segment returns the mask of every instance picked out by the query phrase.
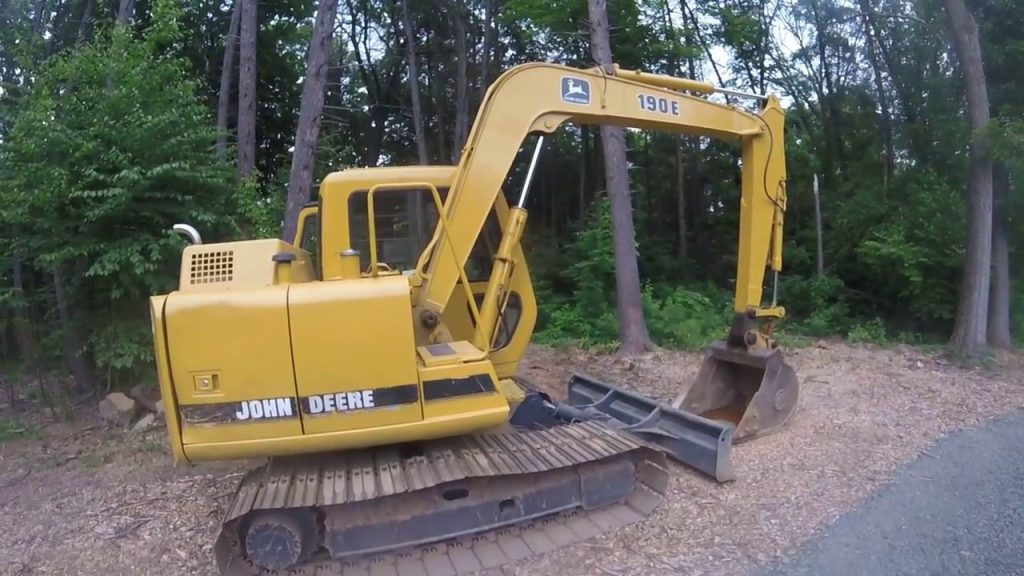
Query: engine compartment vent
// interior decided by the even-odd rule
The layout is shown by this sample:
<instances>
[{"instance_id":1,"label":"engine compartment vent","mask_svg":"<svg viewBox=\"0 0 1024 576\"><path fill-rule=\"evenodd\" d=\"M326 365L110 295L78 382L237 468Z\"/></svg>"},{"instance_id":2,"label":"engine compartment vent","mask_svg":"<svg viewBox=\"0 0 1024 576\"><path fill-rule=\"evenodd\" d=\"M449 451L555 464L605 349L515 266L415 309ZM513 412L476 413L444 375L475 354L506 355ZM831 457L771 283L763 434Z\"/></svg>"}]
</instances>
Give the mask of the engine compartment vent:
<instances>
[{"instance_id":1,"label":"engine compartment vent","mask_svg":"<svg viewBox=\"0 0 1024 576\"><path fill-rule=\"evenodd\" d=\"M192 254L190 269L190 284L195 285L229 282L233 281L233 269L234 251L212 251Z\"/></svg>"}]
</instances>

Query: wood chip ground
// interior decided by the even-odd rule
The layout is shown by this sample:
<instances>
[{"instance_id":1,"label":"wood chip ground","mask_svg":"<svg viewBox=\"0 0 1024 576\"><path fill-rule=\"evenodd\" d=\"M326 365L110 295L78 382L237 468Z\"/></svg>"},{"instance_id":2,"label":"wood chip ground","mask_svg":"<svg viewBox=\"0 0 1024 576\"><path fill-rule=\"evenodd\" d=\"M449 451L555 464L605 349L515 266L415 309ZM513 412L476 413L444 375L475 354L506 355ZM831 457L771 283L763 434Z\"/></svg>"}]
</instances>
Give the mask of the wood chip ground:
<instances>
[{"instance_id":1,"label":"wood chip ground","mask_svg":"<svg viewBox=\"0 0 1024 576\"><path fill-rule=\"evenodd\" d=\"M985 366L966 368L936 353L910 348L879 348L826 342L786 352L801 379L802 391L799 410L783 433L733 447L738 481L720 486L681 466L673 465L670 490L663 505L645 522L582 544L508 566L494 574L737 575L798 545L886 482L898 466L924 453L939 436L1024 408L1024 361L1020 355L1003 355ZM35 435L0 445L0 576L65 574L82 576L215 574L211 543L223 510L248 462L234 462L175 468L168 454L162 426L141 432L108 429L96 419L81 418L70 424L48 425ZM695 377L700 358L696 353L660 352L630 361L580 352L568 353L538 347L523 361L522 374L560 396L571 371L581 370L669 402ZM10 418L10 406L0 406L0 417Z\"/></svg>"}]
</instances>

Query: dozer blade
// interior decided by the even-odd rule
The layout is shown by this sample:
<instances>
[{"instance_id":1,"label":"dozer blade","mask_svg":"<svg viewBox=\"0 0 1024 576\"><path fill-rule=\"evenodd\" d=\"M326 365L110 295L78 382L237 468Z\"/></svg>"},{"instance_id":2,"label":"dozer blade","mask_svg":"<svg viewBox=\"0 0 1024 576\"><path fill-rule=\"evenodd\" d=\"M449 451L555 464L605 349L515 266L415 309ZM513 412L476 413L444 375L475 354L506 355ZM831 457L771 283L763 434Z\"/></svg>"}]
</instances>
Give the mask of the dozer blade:
<instances>
[{"instance_id":1,"label":"dozer blade","mask_svg":"<svg viewBox=\"0 0 1024 576\"><path fill-rule=\"evenodd\" d=\"M675 459L723 482L734 480L735 475L731 461L732 426L691 413L676 409L634 392L603 382L584 374L572 374L568 388L568 404L581 412L582 417L595 417L597 412L610 419L610 425L628 432L657 447Z\"/></svg>"},{"instance_id":2,"label":"dozer blade","mask_svg":"<svg viewBox=\"0 0 1024 576\"><path fill-rule=\"evenodd\" d=\"M735 427L733 439L738 442L773 433L786 423L796 406L799 393L798 379L794 370L784 362L782 352L778 349L749 351L745 348L730 345L722 341L712 344L707 350L696 380L688 391L676 398L672 405L682 410L695 413L712 420L728 422Z\"/></svg>"}]
</instances>

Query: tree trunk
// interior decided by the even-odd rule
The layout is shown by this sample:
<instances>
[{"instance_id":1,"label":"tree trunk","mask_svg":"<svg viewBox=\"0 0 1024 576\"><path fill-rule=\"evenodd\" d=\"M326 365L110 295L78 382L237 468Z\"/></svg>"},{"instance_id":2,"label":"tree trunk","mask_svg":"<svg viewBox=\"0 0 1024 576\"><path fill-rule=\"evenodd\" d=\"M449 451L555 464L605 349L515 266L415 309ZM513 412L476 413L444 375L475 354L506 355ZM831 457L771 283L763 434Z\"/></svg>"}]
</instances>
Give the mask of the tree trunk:
<instances>
[{"instance_id":1,"label":"tree trunk","mask_svg":"<svg viewBox=\"0 0 1024 576\"><path fill-rule=\"evenodd\" d=\"M884 149L884 155L883 190L887 190L889 185L892 181L895 169L895 159L893 126L888 97L884 87L881 68L876 51L874 33L868 17L871 10L869 0L859 0L865 35L865 40L869 61L872 67L875 87L881 111L879 127L882 133Z\"/></svg>"},{"instance_id":2,"label":"tree trunk","mask_svg":"<svg viewBox=\"0 0 1024 576\"><path fill-rule=\"evenodd\" d=\"M680 275L684 280L689 278L691 264L688 258L688 233L686 219L687 218L685 184L685 161L681 136L675 136L675 168L678 229Z\"/></svg>"},{"instance_id":3,"label":"tree trunk","mask_svg":"<svg viewBox=\"0 0 1024 576\"><path fill-rule=\"evenodd\" d=\"M95 0L86 0L86 2L80 22L76 39L76 46L79 46L88 41L92 31L92 27L95 9Z\"/></svg>"},{"instance_id":4,"label":"tree trunk","mask_svg":"<svg viewBox=\"0 0 1024 576\"><path fill-rule=\"evenodd\" d=\"M429 84L436 120L436 130L438 150L437 157L441 163L450 158L448 151L446 137L446 109L447 101L444 88L444 58L442 52L442 34L435 28L431 33L430 67L428 69ZM435 27L441 24L435 21Z\"/></svg>"},{"instance_id":5,"label":"tree trunk","mask_svg":"<svg viewBox=\"0 0 1024 576\"><path fill-rule=\"evenodd\" d=\"M409 9L409 0L402 0L403 27L406 41L407 62L409 71L409 85L411 97L414 126L419 164L424 165L428 164L428 155L423 123L422 110L420 96L415 35Z\"/></svg>"},{"instance_id":6,"label":"tree trunk","mask_svg":"<svg viewBox=\"0 0 1024 576\"><path fill-rule=\"evenodd\" d=\"M97 389L96 379L85 355L85 340L72 318L71 307L65 291L62 274L58 265L52 272L52 278L58 315L63 335L63 352L67 368L71 373L75 383L75 387L78 392L89 392Z\"/></svg>"},{"instance_id":7,"label":"tree trunk","mask_svg":"<svg viewBox=\"0 0 1024 576\"><path fill-rule=\"evenodd\" d=\"M282 239L290 242L297 229L299 211L309 200L315 164L315 155L321 124L324 102L326 81L338 0L320 0L308 53L306 76L304 80L288 189Z\"/></svg>"},{"instance_id":8,"label":"tree trunk","mask_svg":"<svg viewBox=\"0 0 1024 576\"><path fill-rule=\"evenodd\" d=\"M406 43L406 51L415 135L416 139L418 161L419 165L425 165L429 162L420 95L418 71L416 52L416 36L412 23L409 7L409 0L401 0L403 26ZM410 238L413 244L410 254L414 254L423 248L425 244L425 226L422 220L424 195L419 193L408 194L407 203L408 220L411 230Z\"/></svg>"},{"instance_id":9,"label":"tree trunk","mask_svg":"<svg viewBox=\"0 0 1024 576\"><path fill-rule=\"evenodd\" d=\"M134 12L134 0L120 0L118 13L117 16L117 22L122 25L126 26L130 25Z\"/></svg>"},{"instance_id":10,"label":"tree trunk","mask_svg":"<svg viewBox=\"0 0 1024 576\"><path fill-rule=\"evenodd\" d=\"M481 51L480 70L479 79L480 97L481 103L487 90L490 80L490 71L491 53L496 42L495 36L494 19L494 0L484 0L484 20L482 23L483 29L483 42Z\"/></svg>"},{"instance_id":11,"label":"tree trunk","mask_svg":"<svg viewBox=\"0 0 1024 576\"><path fill-rule=\"evenodd\" d=\"M32 334L31 323L26 312L27 304L24 292L23 265L19 255L14 255L12 259L13 293L14 330L20 356L28 369L33 370L38 360L38 350Z\"/></svg>"},{"instance_id":12,"label":"tree trunk","mask_svg":"<svg viewBox=\"0 0 1024 576\"><path fill-rule=\"evenodd\" d=\"M989 104L978 30L975 21L962 0L944 0L947 20L965 83L968 113L972 139L970 149L970 175L968 195L969 220L965 262L959 306L951 343L967 355L976 355L986 348L988 307L991 273L990 269L992 252L992 163L990 142L984 131L990 120Z\"/></svg>"},{"instance_id":13,"label":"tree trunk","mask_svg":"<svg viewBox=\"0 0 1024 576\"><path fill-rule=\"evenodd\" d=\"M32 24L31 33L33 37L39 36L43 28L44 16L46 15L48 6L48 0L39 0L35 8Z\"/></svg>"},{"instance_id":14,"label":"tree trunk","mask_svg":"<svg viewBox=\"0 0 1024 576\"><path fill-rule=\"evenodd\" d=\"M698 139L691 139L690 150L687 160L690 185L686 200L693 246L689 246L692 262L689 266L706 271L710 269L711 258L710 241L714 238L707 233L707 224L706 220L708 209L706 200L705 181L701 153L703 152Z\"/></svg>"},{"instance_id":15,"label":"tree trunk","mask_svg":"<svg viewBox=\"0 0 1024 576\"><path fill-rule=\"evenodd\" d=\"M581 125L581 151L580 174L579 215L579 221L581 225L585 222L586 216L586 211L590 201L590 192L591 188L590 173L592 169L590 159L590 144L591 140L590 133L591 128L587 125Z\"/></svg>"},{"instance_id":16,"label":"tree trunk","mask_svg":"<svg viewBox=\"0 0 1024 576\"><path fill-rule=\"evenodd\" d=\"M712 54L711 47L711 43L705 39L701 31L701 26L696 14L688 5L687 0L681 0L680 2L683 18L689 20L689 24L688 29L692 31L697 42L705 53L707 59L710 64L718 82L718 86L727 86L720 71L716 63L716 59ZM731 96L725 95L726 102L731 104ZM696 79L693 70L691 70L691 77Z\"/></svg>"},{"instance_id":17,"label":"tree trunk","mask_svg":"<svg viewBox=\"0 0 1024 576\"><path fill-rule=\"evenodd\" d=\"M256 41L258 22L257 14L258 4L257 0L237 0L242 3L240 22L240 37L239 48L240 68L238 114L237 122L238 136L238 147L237 168L240 181L248 179L255 169L256 159L256 94L257 74Z\"/></svg>"},{"instance_id":18,"label":"tree trunk","mask_svg":"<svg viewBox=\"0 0 1024 576\"><path fill-rule=\"evenodd\" d=\"M823 231L821 210L819 184L817 173L813 178L813 192L815 213L816 233L817 257L817 277L820 278L824 277L824 262L823 239Z\"/></svg>"},{"instance_id":19,"label":"tree trunk","mask_svg":"<svg viewBox=\"0 0 1024 576\"><path fill-rule=\"evenodd\" d=\"M602 124L600 132L604 151L605 169L612 218L618 318L619 324L620 354L636 354L653 349L644 318L637 257L635 246L635 234L627 168L625 133L621 127ZM610 74L614 74L612 54L610 44L606 0L588 0L592 56Z\"/></svg>"},{"instance_id":20,"label":"tree trunk","mask_svg":"<svg viewBox=\"0 0 1024 576\"><path fill-rule=\"evenodd\" d=\"M369 167L374 167L378 165L380 158L383 141L384 129L387 118L387 114L384 108L380 105L372 105L370 111L370 117L371 125L369 128L365 161L365 165Z\"/></svg>"},{"instance_id":21,"label":"tree trunk","mask_svg":"<svg viewBox=\"0 0 1024 576\"><path fill-rule=\"evenodd\" d=\"M1010 285L1009 248L1009 206L1008 202L1009 188L1009 173L1001 161L993 164L993 181L994 203L992 251L993 262L988 324L988 344L997 348L1008 349L1012 347L1010 328Z\"/></svg>"},{"instance_id":22,"label":"tree trunk","mask_svg":"<svg viewBox=\"0 0 1024 576\"><path fill-rule=\"evenodd\" d=\"M382 108L383 98L383 91L375 63L370 54L368 35L368 26L358 27L359 20L356 16L360 10L365 11L362 7L357 8L351 0L345 0L350 17L350 37L361 80L367 92L367 102L370 124L367 130L367 139L364 156L364 166L372 167L377 165L380 156L384 127L387 117L386 111Z\"/></svg>"},{"instance_id":23,"label":"tree trunk","mask_svg":"<svg viewBox=\"0 0 1024 576\"><path fill-rule=\"evenodd\" d=\"M908 131L909 147L915 159L926 165L929 156L928 151L928 143L922 141L921 135L922 131L916 128L918 124L918 110L919 98L910 82L905 80L899 68L898 55L894 55L886 45L885 38L885 31L881 30L875 18L876 13L872 7L869 0L861 0L862 12L873 37L877 43L878 51L881 55L889 76L895 88L899 107L902 111L904 125L910 128Z\"/></svg>"},{"instance_id":24,"label":"tree trunk","mask_svg":"<svg viewBox=\"0 0 1024 576\"><path fill-rule=\"evenodd\" d=\"M818 0L812 0L810 4L814 20L815 38L818 58L821 65L821 72L824 88L822 89L819 82L818 95L821 100L822 129L825 142L822 162L824 183L828 189L836 189L840 176L845 172L844 151L841 123L841 110L838 104L835 75L827 51L828 30Z\"/></svg>"},{"instance_id":25,"label":"tree trunk","mask_svg":"<svg viewBox=\"0 0 1024 576\"><path fill-rule=\"evenodd\" d=\"M13 326L19 354L22 360L25 374L34 374L38 385L42 401L51 410L51 415L56 416L55 406L45 378L42 376L39 350L33 333L31 321L26 311L29 306L25 294L23 274L24 270L22 260L16 252L12 258L13 291L12 289L14 319Z\"/></svg>"},{"instance_id":26,"label":"tree trunk","mask_svg":"<svg viewBox=\"0 0 1024 576\"><path fill-rule=\"evenodd\" d=\"M218 98L217 119L217 131L216 150L219 158L223 159L227 148L228 120L230 113L230 106L232 86L232 80L235 66L234 61L238 37L241 8L245 0L234 0L229 28L224 41L224 53L222 65Z\"/></svg>"},{"instance_id":27,"label":"tree trunk","mask_svg":"<svg viewBox=\"0 0 1024 576\"><path fill-rule=\"evenodd\" d=\"M452 163L458 163L468 135L469 116L468 103L468 67L467 35L465 6L464 1L460 0L450 7L454 20L454 37L456 52L456 116L455 120L452 150Z\"/></svg>"}]
</instances>

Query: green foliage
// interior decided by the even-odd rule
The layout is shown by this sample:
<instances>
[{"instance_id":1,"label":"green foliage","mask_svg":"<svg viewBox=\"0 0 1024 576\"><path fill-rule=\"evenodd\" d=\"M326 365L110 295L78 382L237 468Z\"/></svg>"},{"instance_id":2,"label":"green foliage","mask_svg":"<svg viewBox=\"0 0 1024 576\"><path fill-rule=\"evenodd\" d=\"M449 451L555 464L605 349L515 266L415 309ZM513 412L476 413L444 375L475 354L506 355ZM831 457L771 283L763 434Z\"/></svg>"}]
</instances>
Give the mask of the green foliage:
<instances>
[{"instance_id":1,"label":"green foliage","mask_svg":"<svg viewBox=\"0 0 1024 576\"><path fill-rule=\"evenodd\" d=\"M1019 281L1012 282L1011 299L1011 333L1017 346L1024 346L1024 281Z\"/></svg>"},{"instance_id":2,"label":"green foliage","mask_svg":"<svg viewBox=\"0 0 1024 576\"><path fill-rule=\"evenodd\" d=\"M782 280L780 289L789 314L797 319L792 328L794 332L812 336L831 336L842 330L849 320L850 312L845 297L845 288L841 280L834 276L828 275L809 279L797 277L786 277Z\"/></svg>"},{"instance_id":3,"label":"green foliage","mask_svg":"<svg viewBox=\"0 0 1024 576\"><path fill-rule=\"evenodd\" d=\"M277 237L281 231L282 216L285 206L285 195L273 194L269 196L261 194L255 177L244 182L236 188L233 198L237 220L238 232L246 237L257 238Z\"/></svg>"},{"instance_id":4,"label":"green foliage","mask_svg":"<svg viewBox=\"0 0 1024 576\"><path fill-rule=\"evenodd\" d=\"M126 29L116 28L77 50L56 55L40 68L31 91L26 95L2 152L8 177L0 185L4 208L0 216L5 229L16 231L6 246L28 256L25 263L40 272L61 270L74 322L95 328L89 332L90 353L101 372L130 369L151 358L152 343L145 298L175 286L182 241L168 231L176 222L189 222L214 238L228 232L232 170L229 165L218 162L211 151L215 136L209 113L195 94L197 86L179 60L162 54L161 47L177 38L175 2L158 2L152 26L142 40L133 40Z\"/></svg>"},{"instance_id":5,"label":"green foliage","mask_svg":"<svg viewBox=\"0 0 1024 576\"><path fill-rule=\"evenodd\" d=\"M0 444L24 438L38 438L40 434L39 430L31 425L12 418L0 418Z\"/></svg>"},{"instance_id":6,"label":"green foliage","mask_svg":"<svg viewBox=\"0 0 1024 576\"><path fill-rule=\"evenodd\" d=\"M566 247L564 260L555 259L564 284L571 286L571 297L562 297L552 292L547 284L538 289L540 315L537 340L546 343L570 343L583 346L605 346L617 342L618 326L615 310L615 286L610 205L606 196L596 199L590 210L585 226L576 232L573 242ZM696 290L679 286L659 285L648 282L643 287L643 304L650 337L658 345L680 348L700 348L721 337L727 329L731 316L731 301L728 294L724 294L709 285Z\"/></svg>"},{"instance_id":7,"label":"green foliage","mask_svg":"<svg viewBox=\"0 0 1024 576\"><path fill-rule=\"evenodd\" d=\"M699 349L723 338L729 327L732 316L732 304L728 294L723 294L711 288L700 291L689 289L683 287L665 288L659 291L648 285L644 287L645 314L648 321L648 327L652 340L662 346L686 349Z\"/></svg>"},{"instance_id":8,"label":"green foliage","mask_svg":"<svg viewBox=\"0 0 1024 576\"><path fill-rule=\"evenodd\" d=\"M595 200L588 215L587 225L576 232L573 242L565 248L565 256L551 263L555 267L550 273L556 277L556 281L568 287L570 297L561 297L542 284L537 288L540 303L537 341L549 343L571 341L586 346L613 343L618 335L614 298L615 288L610 206L607 197L603 196Z\"/></svg>"},{"instance_id":9,"label":"green foliage","mask_svg":"<svg viewBox=\"0 0 1024 576\"><path fill-rule=\"evenodd\" d=\"M851 328L847 334L847 339L852 342L882 343L887 340L886 333L886 329L881 319L875 318L866 322L855 325Z\"/></svg>"},{"instance_id":10,"label":"green foliage","mask_svg":"<svg viewBox=\"0 0 1024 576\"><path fill-rule=\"evenodd\" d=\"M933 173L925 171L907 171L896 186L903 199L903 206L868 231L863 242L856 250L865 271L873 280L875 297L889 304L888 312L897 317L901 311L921 320L923 328L938 321L950 321L955 315L958 290L958 277L963 254L965 214L958 194L949 184Z\"/></svg>"}]
</instances>

